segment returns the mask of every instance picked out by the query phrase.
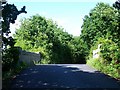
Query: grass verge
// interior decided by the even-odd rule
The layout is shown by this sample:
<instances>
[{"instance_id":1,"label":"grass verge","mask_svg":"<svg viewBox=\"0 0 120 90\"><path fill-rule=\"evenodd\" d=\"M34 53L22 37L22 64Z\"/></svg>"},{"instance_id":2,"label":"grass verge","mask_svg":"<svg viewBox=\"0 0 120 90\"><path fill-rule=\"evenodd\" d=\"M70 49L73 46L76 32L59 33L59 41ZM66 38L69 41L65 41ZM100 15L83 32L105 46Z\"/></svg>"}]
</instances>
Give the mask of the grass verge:
<instances>
[{"instance_id":1,"label":"grass verge","mask_svg":"<svg viewBox=\"0 0 120 90\"><path fill-rule=\"evenodd\" d=\"M120 81L120 69L117 69L113 67L113 65L106 63L101 63L103 62L97 59L92 59L94 58L87 60L87 64L96 69L99 71L101 71L101 72L110 76Z\"/></svg>"}]
</instances>

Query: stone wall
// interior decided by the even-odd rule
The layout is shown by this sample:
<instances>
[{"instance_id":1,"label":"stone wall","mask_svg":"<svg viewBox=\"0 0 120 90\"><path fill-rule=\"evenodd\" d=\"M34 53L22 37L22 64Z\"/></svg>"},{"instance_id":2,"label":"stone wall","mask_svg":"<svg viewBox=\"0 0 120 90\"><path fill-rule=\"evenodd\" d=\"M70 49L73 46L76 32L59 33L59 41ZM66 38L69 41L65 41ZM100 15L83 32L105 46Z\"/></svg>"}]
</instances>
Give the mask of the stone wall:
<instances>
[{"instance_id":1,"label":"stone wall","mask_svg":"<svg viewBox=\"0 0 120 90\"><path fill-rule=\"evenodd\" d=\"M39 61L40 61L40 53L29 52L21 49L20 47L19 52L20 52L19 57L19 62L24 62L29 65L32 66L30 65L34 65L34 62Z\"/></svg>"}]
</instances>

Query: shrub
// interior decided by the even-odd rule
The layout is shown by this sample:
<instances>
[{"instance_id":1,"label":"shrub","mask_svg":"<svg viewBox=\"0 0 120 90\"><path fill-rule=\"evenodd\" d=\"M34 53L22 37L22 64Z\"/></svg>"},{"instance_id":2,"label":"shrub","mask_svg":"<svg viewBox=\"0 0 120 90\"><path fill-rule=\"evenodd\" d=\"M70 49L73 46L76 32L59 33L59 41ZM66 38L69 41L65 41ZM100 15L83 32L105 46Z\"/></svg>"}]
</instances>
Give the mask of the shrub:
<instances>
[{"instance_id":1,"label":"shrub","mask_svg":"<svg viewBox=\"0 0 120 90\"><path fill-rule=\"evenodd\" d=\"M106 39L102 38L99 38L95 45L92 47L91 48L89 56L89 59L87 63L93 66L99 70L107 74L116 78L120 78L120 47L115 43L111 40ZM98 49L96 47L99 45L97 44L102 44L101 48L100 49L100 57L96 59L93 59L92 56L92 52L94 49Z\"/></svg>"},{"instance_id":2,"label":"shrub","mask_svg":"<svg viewBox=\"0 0 120 90\"><path fill-rule=\"evenodd\" d=\"M2 55L3 53L2 58L2 70L5 71L9 71L11 69L15 68L17 64L19 57L19 49L17 47L13 47L8 49L3 50Z\"/></svg>"}]
</instances>

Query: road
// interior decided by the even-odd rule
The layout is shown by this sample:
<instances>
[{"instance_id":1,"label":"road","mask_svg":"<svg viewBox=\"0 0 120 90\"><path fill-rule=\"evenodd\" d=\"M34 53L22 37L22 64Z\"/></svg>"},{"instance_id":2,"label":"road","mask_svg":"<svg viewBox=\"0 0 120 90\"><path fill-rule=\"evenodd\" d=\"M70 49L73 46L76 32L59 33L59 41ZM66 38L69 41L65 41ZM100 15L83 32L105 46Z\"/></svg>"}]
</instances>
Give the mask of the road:
<instances>
[{"instance_id":1,"label":"road","mask_svg":"<svg viewBox=\"0 0 120 90\"><path fill-rule=\"evenodd\" d=\"M30 67L23 71L18 75L16 77L13 81L12 84L12 88L119 88L120 90L120 82L102 73L101 73L85 64L52 64L50 65L38 65Z\"/></svg>"}]
</instances>

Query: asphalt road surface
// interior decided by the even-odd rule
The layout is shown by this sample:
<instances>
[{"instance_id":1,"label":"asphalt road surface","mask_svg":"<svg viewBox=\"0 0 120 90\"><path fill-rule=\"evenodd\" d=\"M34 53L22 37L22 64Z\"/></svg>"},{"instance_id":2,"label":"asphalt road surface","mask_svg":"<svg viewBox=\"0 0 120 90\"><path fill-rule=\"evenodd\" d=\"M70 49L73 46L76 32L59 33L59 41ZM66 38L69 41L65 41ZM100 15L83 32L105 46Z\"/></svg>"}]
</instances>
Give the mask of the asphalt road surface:
<instances>
[{"instance_id":1,"label":"asphalt road surface","mask_svg":"<svg viewBox=\"0 0 120 90\"><path fill-rule=\"evenodd\" d=\"M53 64L49 65L38 65L30 67L23 71L18 75L17 76L12 82L12 88L119 88L120 90L120 82L102 73L101 73L85 64Z\"/></svg>"}]
</instances>

